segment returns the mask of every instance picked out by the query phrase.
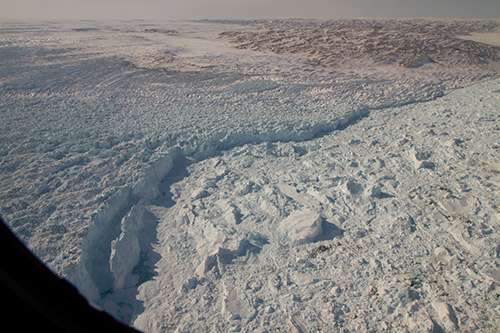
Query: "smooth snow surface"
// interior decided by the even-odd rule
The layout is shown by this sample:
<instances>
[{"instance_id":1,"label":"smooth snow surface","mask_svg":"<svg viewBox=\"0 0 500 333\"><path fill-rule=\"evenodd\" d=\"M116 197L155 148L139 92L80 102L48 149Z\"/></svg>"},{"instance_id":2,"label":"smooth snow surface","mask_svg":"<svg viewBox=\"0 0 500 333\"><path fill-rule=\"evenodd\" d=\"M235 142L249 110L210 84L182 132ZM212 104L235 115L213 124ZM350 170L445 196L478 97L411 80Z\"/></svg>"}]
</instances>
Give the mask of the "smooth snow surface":
<instances>
[{"instance_id":1,"label":"smooth snow surface","mask_svg":"<svg viewBox=\"0 0 500 333\"><path fill-rule=\"evenodd\" d=\"M498 33L497 21L364 20L346 21L258 21L146 22L80 22L0 25L0 211L15 232L57 273L71 280L89 300L119 318L148 332L181 331L315 331L368 330L385 331L494 331L499 317L498 308L498 203L500 84L498 77L500 48L454 37L472 33Z\"/></svg>"}]
</instances>

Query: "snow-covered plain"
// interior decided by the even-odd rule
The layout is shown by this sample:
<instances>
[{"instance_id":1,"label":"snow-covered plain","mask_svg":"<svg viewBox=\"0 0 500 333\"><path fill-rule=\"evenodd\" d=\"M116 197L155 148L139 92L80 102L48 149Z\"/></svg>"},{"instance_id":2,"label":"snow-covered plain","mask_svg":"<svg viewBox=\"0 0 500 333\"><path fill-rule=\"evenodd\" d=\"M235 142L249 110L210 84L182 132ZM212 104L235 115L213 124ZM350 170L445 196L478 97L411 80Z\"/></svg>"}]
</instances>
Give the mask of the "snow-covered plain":
<instances>
[{"instance_id":1,"label":"snow-covered plain","mask_svg":"<svg viewBox=\"0 0 500 333\"><path fill-rule=\"evenodd\" d=\"M324 330L495 331L499 324L498 290L499 222L498 202L500 81L497 73L500 47L463 39L470 32L495 34L500 27L497 21L362 20L354 21L327 21L282 20L241 22L84 22L29 24L4 23L0 27L0 210L15 231L54 271L70 279L89 300L121 319L149 332L226 330ZM400 43L402 36L411 36L411 44Z\"/></svg>"}]
</instances>

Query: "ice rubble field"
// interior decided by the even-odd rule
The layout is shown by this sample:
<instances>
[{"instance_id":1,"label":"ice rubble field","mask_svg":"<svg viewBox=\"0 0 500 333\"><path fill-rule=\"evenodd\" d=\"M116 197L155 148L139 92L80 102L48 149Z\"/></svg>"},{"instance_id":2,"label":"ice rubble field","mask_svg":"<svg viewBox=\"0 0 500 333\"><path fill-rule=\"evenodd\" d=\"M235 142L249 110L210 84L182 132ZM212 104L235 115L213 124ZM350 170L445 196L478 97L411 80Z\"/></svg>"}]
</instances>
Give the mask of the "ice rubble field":
<instances>
[{"instance_id":1,"label":"ice rubble field","mask_svg":"<svg viewBox=\"0 0 500 333\"><path fill-rule=\"evenodd\" d=\"M498 21L361 20L353 21L282 20L242 22L89 22L26 24L5 23L0 26L0 209L15 232L55 271L73 281L89 300L121 319L148 332L226 330L338 331L343 330L475 331L492 332L499 326L498 282L499 234L500 215L498 210L500 82L497 75L500 48L468 39L498 34ZM411 35L408 46L395 42Z\"/></svg>"},{"instance_id":2,"label":"ice rubble field","mask_svg":"<svg viewBox=\"0 0 500 333\"><path fill-rule=\"evenodd\" d=\"M266 143L242 146L187 167L187 177L173 183L172 190L175 206L166 210L153 206L145 208L158 217L157 243L152 247L153 260L157 265L157 276L139 287L139 297L145 309L135 322L138 327L150 331L202 331L207 329L256 331L266 329L288 331L389 331L432 332L441 327L444 331L493 332L498 328L498 227L500 220L498 205L500 160L499 121L500 93L498 80L453 93L433 102L375 112L347 129L305 143Z\"/></svg>"}]
</instances>

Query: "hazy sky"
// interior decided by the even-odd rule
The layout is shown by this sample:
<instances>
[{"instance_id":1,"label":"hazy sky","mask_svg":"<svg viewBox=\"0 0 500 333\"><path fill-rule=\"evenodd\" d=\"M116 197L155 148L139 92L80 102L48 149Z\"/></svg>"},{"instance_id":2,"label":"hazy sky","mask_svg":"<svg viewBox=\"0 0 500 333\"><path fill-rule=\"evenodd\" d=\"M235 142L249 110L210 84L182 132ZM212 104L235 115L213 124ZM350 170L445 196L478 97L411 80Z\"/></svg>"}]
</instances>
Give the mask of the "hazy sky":
<instances>
[{"instance_id":1,"label":"hazy sky","mask_svg":"<svg viewBox=\"0 0 500 333\"><path fill-rule=\"evenodd\" d=\"M281 17L318 17L327 18L350 17L434 16L461 17L500 17L500 0L0 0L0 18L21 20L36 19L132 19L136 18L153 19L214 18L258 18Z\"/></svg>"}]
</instances>

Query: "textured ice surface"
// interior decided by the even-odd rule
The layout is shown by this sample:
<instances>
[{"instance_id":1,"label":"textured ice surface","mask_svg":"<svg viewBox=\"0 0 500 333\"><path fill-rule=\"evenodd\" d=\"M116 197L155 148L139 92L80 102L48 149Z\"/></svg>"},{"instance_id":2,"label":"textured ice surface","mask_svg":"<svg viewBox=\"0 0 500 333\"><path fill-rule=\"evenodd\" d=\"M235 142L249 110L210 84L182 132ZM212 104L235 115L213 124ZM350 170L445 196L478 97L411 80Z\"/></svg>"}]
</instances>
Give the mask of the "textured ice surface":
<instances>
[{"instance_id":1,"label":"textured ice surface","mask_svg":"<svg viewBox=\"0 0 500 333\"><path fill-rule=\"evenodd\" d=\"M302 143L265 143L234 148L222 154L188 166L186 178L169 186L176 202L174 206L159 210L158 240L152 252L157 255L156 276L139 287L139 297L144 307L135 322L137 327L152 332L229 330L256 331L344 331L494 332L499 324L497 299L499 272L496 262L499 254L499 166L500 80L456 91L432 102L376 111L341 131ZM203 196L192 196L201 188L205 188Z\"/></svg>"},{"instance_id":2,"label":"textured ice surface","mask_svg":"<svg viewBox=\"0 0 500 333\"><path fill-rule=\"evenodd\" d=\"M277 243L284 245L274 257L289 259L287 243L295 246L337 239L344 234L343 220L356 210L349 207L342 217L326 216L320 205L329 205L338 194L357 202L397 199L396 184L384 178L367 184L366 176L384 164L376 158L367 162L349 159L349 168L367 163L365 175L353 174L341 178L332 193L325 194L315 188L304 190L311 178L327 182L334 169L331 153L316 139L306 146L287 142L310 140L346 128L368 116L371 110L426 101L441 97L454 89L496 77L493 61L498 48L489 48L484 63L428 63L412 69L395 63L320 64L308 55L272 50L237 50L224 32L260 30L259 22L118 22L100 23L87 21L70 23L2 24L0 28L0 199L2 212L15 232L58 273L71 279L88 298L127 322L136 319L139 326L154 331L173 325L185 326L189 319L169 309L160 320L154 307L171 306L179 290L201 292L211 286L221 293L203 301L225 309L205 323L210 328L224 326L226 315L253 323L259 311L238 291L241 281L217 280L224 272L266 254ZM203 203L219 191L217 184L235 170L251 168L263 153L276 171L294 170L288 163L318 149L319 159L304 159L303 165L313 173L300 173L294 184L280 176L279 184L269 185L271 179L236 181L233 196L256 196L245 212L228 195L213 203L230 229L221 229L210 214L194 228L186 228L180 233L169 224L192 225L205 210L191 207L193 201ZM284 219L297 209L315 216L309 236L289 243L290 231L273 234L271 221ZM231 148L242 150L232 169L224 168L224 159L207 168L188 194L175 183L191 181L192 169ZM416 146L402 154L418 172L439 172L438 155L427 147ZM452 23L454 34L495 29L494 22ZM265 304L266 311L276 314L269 327L275 327L284 319L301 329L291 310L276 311L276 305ZM162 294L166 303L151 302L158 289L144 285L155 276L173 285ZM470 97L495 90L487 84L469 92L456 105L457 111L470 112ZM472 202L459 198L439 203L462 215ZM458 55L481 57L482 46L472 42ZM193 259L190 267L164 253L182 251ZM354 135L339 141L354 148L364 147L363 141ZM353 37L356 43L367 39L365 23L356 21L361 35ZM473 252L475 248L456 231L454 239ZM334 320L342 322L347 309L338 304ZM446 52L460 44L447 35L451 44L439 45ZM245 229L249 218L260 221L262 227ZM463 116L454 126L475 129ZM436 305L439 312L452 317L448 306ZM498 121L493 114L483 116L492 127ZM307 35L313 23L308 23L297 36ZM168 231L177 239L172 247L166 239ZM416 33L417 40L425 41L426 31ZM393 112L420 112L409 107ZM349 148L338 154L349 157L353 154ZM155 268L160 259L172 262ZM403 135L395 129L394 141ZM276 286L286 277L277 275ZM494 94L483 97L497 102ZM194 246L181 237L194 239ZM160 268L172 265L166 273ZM193 317L205 310L194 310ZM359 229L359 236L369 231ZM175 273L170 283L167 277Z\"/></svg>"}]
</instances>

